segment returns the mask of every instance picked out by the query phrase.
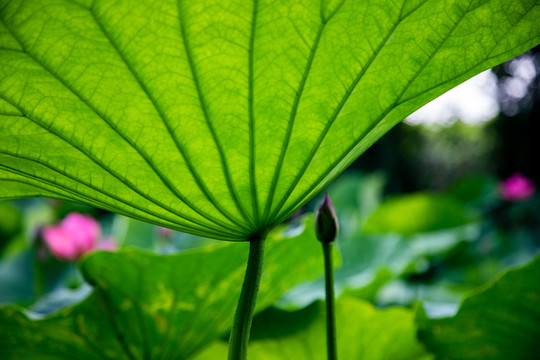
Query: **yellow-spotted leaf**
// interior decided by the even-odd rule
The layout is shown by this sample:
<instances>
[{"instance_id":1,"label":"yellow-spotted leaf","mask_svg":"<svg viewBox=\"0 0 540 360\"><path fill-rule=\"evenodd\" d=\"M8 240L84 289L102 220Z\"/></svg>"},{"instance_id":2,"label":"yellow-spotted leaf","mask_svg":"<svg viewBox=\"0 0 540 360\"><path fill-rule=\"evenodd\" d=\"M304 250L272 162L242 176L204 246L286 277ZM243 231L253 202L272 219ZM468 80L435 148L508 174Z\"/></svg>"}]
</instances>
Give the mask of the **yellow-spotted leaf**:
<instances>
[{"instance_id":1,"label":"yellow-spotted leaf","mask_svg":"<svg viewBox=\"0 0 540 360\"><path fill-rule=\"evenodd\" d=\"M0 307L0 358L37 360L62 359L100 360L171 359L186 359L228 331L231 325L248 254L249 244L225 244L164 256L127 248L115 253L101 252L90 255L81 262L81 269L86 279L95 285L92 294L80 304L62 309L57 313L42 319L29 319L19 307L14 305ZM323 260L318 256L320 249L314 242L313 217L304 223L305 230L292 237L284 237L275 233L270 234L261 285L261 293L256 307L257 312L271 305L286 291L302 281L315 278L323 272Z\"/></svg>"}]
</instances>

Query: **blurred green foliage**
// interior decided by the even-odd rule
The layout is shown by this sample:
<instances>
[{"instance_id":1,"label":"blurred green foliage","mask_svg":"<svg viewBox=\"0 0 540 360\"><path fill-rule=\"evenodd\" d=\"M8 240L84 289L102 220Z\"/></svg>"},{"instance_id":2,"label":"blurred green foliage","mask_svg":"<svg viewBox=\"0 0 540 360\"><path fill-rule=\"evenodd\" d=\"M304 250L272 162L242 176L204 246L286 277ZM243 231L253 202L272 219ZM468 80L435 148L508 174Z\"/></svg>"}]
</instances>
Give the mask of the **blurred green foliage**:
<instances>
[{"instance_id":1,"label":"blurred green foliage","mask_svg":"<svg viewBox=\"0 0 540 360\"><path fill-rule=\"evenodd\" d=\"M42 320L30 320L18 306L7 306L0 309L0 347L4 355L10 358L48 359L58 357L68 359L74 353L81 359L141 359L145 358L185 359L225 332L232 321L236 300L239 295L249 244L222 244L166 256L158 255L127 248L117 253L105 252L94 253L85 258L80 265L85 279L94 286L94 290L85 300L74 306L69 306ZM269 235L264 272L260 287L261 291L257 305L259 311L275 302L283 292L299 282L320 275L323 270L322 260L318 255L318 247L313 246L313 218L308 218L302 232L296 236L284 237L277 232ZM31 317L43 315L32 312Z\"/></svg>"},{"instance_id":2,"label":"blurred green foliage","mask_svg":"<svg viewBox=\"0 0 540 360\"><path fill-rule=\"evenodd\" d=\"M394 197L388 200L377 209L369 218L365 225L364 231L367 233L397 233L405 235L404 236L435 231L461 226L473 221L475 217L470 210L466 208L465 204L451 197L442 195L438 195L427 193L416 193L411 195L403 195Z\"/></svg>"},{"instance_id":3,"label":"blurred green foliage","mask_svg":"<svg viewBox=\"0 0 540 360\"><path fill-rule=\"evenodd\" d=\"M0 249L2 249L5 243L12 237L19 233L22 227L22 217L20 212L17 207L12 204L4 202L0 202Z\"/></svg>"},{"instance_id":4,"label":"blurred green foliage","mask_svg":"<svg viewBox=\"0 0 540 360\"><path fill-rule=\"evenodd\" d=\"M26 357L50 359L76 352L83 358L143 358L148 355L175 358L214 359L225 351L225 342L244 267L246 248L240 244L222 245L216 241L159 228L146 223L71 203L36 199L3 204L17 221L5 240L0 262L0 303L9 303L1 308L0 334L2 348L8 359ZM413 337L419 326L429 350L441 357L458 358L460 344L448 343L436 333L441 322L432 318L447 317L448 328L457 334L464 323L460 303L469 293L494 280L505 270L528 263L540 250L540 200L537 194L523 202L505 202L499 198L497 178L487 175L477 175L460 179L442 192L425 191L396 195L387 195L387 177L383 172L365 173L350 172L327 188L337 210L340 226L338 241L341 263L335 271L336 290L342 297L338 307L340 352L347 358L385 359L390 354L400 354L401 359L432 358ZM301 359L324 354L324 329L319 300L323 299L322 257L313 230L312 217L296 216L269 239L258 312L264 310L256 319L250 354L255 359ZM40 229L59 220L73 210L89 214L100 220L104 235L114 237L122 249L117 253L98 252L82 261L83 278L74 264L57 261L48 251L40 236ZM524 287L514 287L505 277L504 288L513 296L511 300L518 308ZM419 301L423 305L416 325L413 321L413 309ZM522 277L526 283L538 274L535 268ZM482 304L487 308L492 302L479 292ZM540 298L528 296L532 306L540 305ZM163 337L163 329L171 328L171 336ZM350 347L353 338L366 340ZM496 343L503 353L508 345ZM169 290L183 295L171 298ZM527 316L511 311L508 316ZM473 329L481 325L471 322ZM467 343L473 349L476 343Z\"/></svg>"},{"instance_id":5,"label":"blurred green foliage","mask_svg":"<svg viewBox=\"0 0 540 360\"><path fill-rule=\"evenodd\" d=\"M421 308L416 319L419 326L419 335L423 342L436 354L441 358L460 360L504 360L508 359L521 360L532 359L538 355L538 340L540 336L540 283L538 279L540 272L540 256L526 266L509 271L489 286L473 293L468 295L464 300L455 316L441 319L430 319Z\"/></svg>"}]
</instances>

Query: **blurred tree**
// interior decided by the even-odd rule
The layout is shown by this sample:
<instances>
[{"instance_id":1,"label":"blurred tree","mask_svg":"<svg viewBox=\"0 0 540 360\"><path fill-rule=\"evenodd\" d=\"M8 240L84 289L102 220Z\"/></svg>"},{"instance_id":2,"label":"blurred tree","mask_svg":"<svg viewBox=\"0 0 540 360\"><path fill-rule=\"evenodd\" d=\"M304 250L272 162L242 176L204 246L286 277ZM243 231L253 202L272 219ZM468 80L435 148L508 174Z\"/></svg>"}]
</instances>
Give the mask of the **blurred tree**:
<instances>
[{"instance_id":1,"label":"blurred tree","mask_svg":"<svg viewBox=\"0 0 540 360\"><path fill-rule=\"evenodd\" d=\"M530 51L496 68L495 73L498 77L499 97L501 112L493 124L497 134L497 143L493 158L496 168L497 176L505 178L517 172L524 174L538 184L540 179L540 168L537 161L540 154L540 143L537 138L540 131L540 47L536 47Z\"/></svg>"}]
</instances>

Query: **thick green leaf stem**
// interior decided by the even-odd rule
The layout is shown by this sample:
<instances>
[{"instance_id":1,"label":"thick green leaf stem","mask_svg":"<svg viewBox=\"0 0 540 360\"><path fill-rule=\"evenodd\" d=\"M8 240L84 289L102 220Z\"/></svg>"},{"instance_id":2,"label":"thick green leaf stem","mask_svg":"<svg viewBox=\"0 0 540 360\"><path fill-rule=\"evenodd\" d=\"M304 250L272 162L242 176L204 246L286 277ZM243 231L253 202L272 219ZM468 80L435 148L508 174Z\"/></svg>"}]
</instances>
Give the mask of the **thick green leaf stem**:
<instances>
[{"instance_id":1,"label":"thick green leaf stem","mask_svg":"<svg viewBox=\"0 0 540 360\"><path fill-rule=\"evenodd\" d=\"M251 326L257 298L263 266L265 238L256 237L250 240L250 245L248 261L241 293L239 299L229 340L229 360L243 360L247 359L247 350L250 334Z\"/></svg>"}]
</instances>

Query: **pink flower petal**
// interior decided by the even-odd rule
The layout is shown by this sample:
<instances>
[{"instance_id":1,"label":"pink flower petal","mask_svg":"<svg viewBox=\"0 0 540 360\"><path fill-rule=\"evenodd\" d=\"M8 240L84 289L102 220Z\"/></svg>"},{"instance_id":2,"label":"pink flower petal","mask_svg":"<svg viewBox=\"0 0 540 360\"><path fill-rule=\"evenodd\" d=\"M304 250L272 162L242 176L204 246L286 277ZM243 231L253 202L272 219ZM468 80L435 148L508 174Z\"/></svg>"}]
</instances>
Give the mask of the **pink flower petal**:
<instances>
[{"instance_id":1,"label":"pink flower petal","mask_svg":"<svg viewBox=\"0 0 540 360\"><path fill-rule=\"evenodd\" d=\"M517 173L509 177L499 184L499 192L502 199L509 201L523 201L529 199L533 195L535 191L535 187L533 183L529 179L522 175Z\"/></svg>"},{"instance_id":2,"label":"pink flower petal","mask_svg":"<svg viewBox=\"0 0 540 360\"><path fill-rule=\"evenodd\" d=\"M100 224L90 216L77 213L74 212L67 215L61 223L61 226L64 231L72 240L77 248L80 255L81 255L95 248L101 232Z\"/></svg>"},{"instance_id":3,"label":"pink flower petal","mask_svg":"<svg viewBox=\"0 0 540 360\"><path fill-rule=\"evenodd\" d=\"M79 252L77 247L70 237L68 236L60 226L52 226L48 227L45 227L42 232L43 238L45 243L49 249L53 256L61 260L72 261L76 261L79 257Z\"/></svg>"}]
</instances>

